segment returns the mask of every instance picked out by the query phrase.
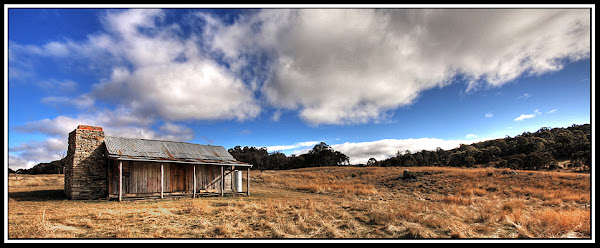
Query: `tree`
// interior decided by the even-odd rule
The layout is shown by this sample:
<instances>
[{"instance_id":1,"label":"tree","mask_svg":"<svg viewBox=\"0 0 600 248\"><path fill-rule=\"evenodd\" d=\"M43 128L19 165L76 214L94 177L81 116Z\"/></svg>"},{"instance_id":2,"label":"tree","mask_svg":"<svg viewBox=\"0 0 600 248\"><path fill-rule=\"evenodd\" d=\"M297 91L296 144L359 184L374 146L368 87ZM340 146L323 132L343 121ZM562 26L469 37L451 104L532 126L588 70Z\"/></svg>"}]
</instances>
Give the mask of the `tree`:
<instances>
[{"instance_id":1,"label":"tree","mask_svg":"<svg viewBox=\"0 0 600 248\"><path fill-rule=\"evenodd\" d=\"M496 146L488 146L490 147L480 149L481 152L478 157L474 158L478 161L477 162L482 164L487 163L494 161L495 161L496 157L496 156L500 154L500 148L499 148Z\"/></svg>"},{"instance_id":2,"label":"tree","mask_svg":"<svg viewBox=\"0 0 600 248\"><path fill-rule=\"evenodd\" d=\"M436 153L440 164L443 166L447 165L448 164L449 156L450 158L450 153L439 147L436 148Z\"/></svg>"},{"instance_id":3,"label":"tree","mask_svg":"<svg viewBox=\"0 0 600 248\"><path fill-rule=\"evenodd\" d=\"M349 165L349 157L342 153L338 151L334 151L334 154L336 165L340 166L341 165Z\"/></svg>"},{"instance_id":4,"label":"tree","mask_svg":"<svg viewBox=\"0 0 600 248\"><path fill-rule=\"evenodd\" d=\"M415 160L415 165L418 166L425 166L426 164L425 160L422 154L422 152L418 152L413 155L413 156Z\"/></svg>"},{"instance_id":5,"label":"tree","mask_svg":"<svg viewBox=\"0 0 600 248\"><path fill-rule=\"evenodd\" d=\"M470 156L468 155L463 158L463 165L467 167L473 167L475 165L476 161L473 157L474 156Z\"/></svg>"},{"instance_id":6,"label":"tree","mask_svg":"<svg viewBox=\"0 0 600 248\"><path fill-rule=\"evenodd\" d=\"M570 131L566 130L565 130L555 135L555 148L554 146L555 153L558 158L567 159L569 158L572 153L573 149L574 138Z\"/></svg>"},{"instance_id":7,"label":"tree","mask_svg":"<svg viewBox=\"0 0 600 248\"><path fill-rule=\"evenodd\" d=\"M65 161L66 153L67 152L65 152L57 154L62 158L58 161L60 161L60 168L57 168L58 175L59 174L64 174Z\"/></svg>"},{"instance_id":8,"label":"tree","mask_svg":"<svg viewBox=\"0 0 600 248\"><path fill-rule=\"evenodd\" d=\"M291 166L288 168L292 169L306 167L306 163L304 157L300 156L292 155L288 158L290 158L289 166Z\"/></svg>"},{"instance_id":9,"label":"tree","mask_svg":"<svg viewBox=\"0 0 600 248\"><path fill-rule=\"evenodd\" d=\"M324 142L320 142L320 143L314 146L313 149L310 150L309 153L316 154L326 151L330 151L331 149L329 145L328 145Z\"/></svg>"},{"instance_id":10,"label":"tree","mask_svg":"<svg viewBox=\"0 0 600 248\"><path fill-rule=\"evenodd\" d=\"M523 159L523 168L526 169L531 169L533 170L547 168L550 163L553 160L550 154L551 153L543 152L532 152L534 153L527 154Z\"/></svg>"},{"instance_id":11,"label":"tree","mask_svg":"<svg viewBox=\"0 0 600 248\"><path fill-rule=\"evenodd\" d=\"M574 167L586 166L585 170L589 169L591 165L591 154L589 150L585 151L580 151L573 153L570 159L571 161L571 165Z\"/></svg>"},{"instance_id":12,"label":"tree","mask_svg":"<svg viewBox=\"0 0 600 248\"><path fill-rule=\"evenodd\" d=\"M437 152L430 152L429 159L429 164L433 166L439 166L441 165L439 157Z\"/></svg>"},{"instance_id":13,"label":"tree","mask_svg":"<svg viewBox=\"0 0 600 248\"><path fill-rule=\"evenodd\" d=\"M448 161L448 166L454 167L458 167L462 165L462 157L464 156L464 152L463 152L457 151L459 152L452 153L449 158Z\"/></svg>"},{"instance_id":14,"label":"tree","mask_svg":"<svg viewBox=\"0 0 600 248\"><path fill-rule=\"evenodd\" d=\"M269 161L268 159L269 155L265 147L258 148L254 147L247 147L247 146L242 149L239 145L227 151L236 159L236 160L252 164L256 169L263 170L269 168Z\"/></svg>"},{"instance_id":15,"label":"tree","mask_svg":"<svg viewBox=\"0 0 600 248\"><path fill-rule=\"evenodd\" d=\"M367 162L367 166L375 166L375 165L377 162L378 161L374 158L370 158Z\"/></svg>"},{"instance_id":16,"label":"tree","mask_svg":"<svg viewBox=\"0 0 600 248\"><path fill-rule=\"evenodd\" d=\"M463 166L470 167L474 166L476 162L475 158L467 153L462 151L458 151L458 152L452 154L448 162L448 166L457 167L461 167Z\"/></svg>"},{"instance_id":17,"label":"tree","mask_svg":"<svg viewBox=\"0 0 600 248\"><path fill-rule=\"evenodd\" d=\"M417 166L417 162L413 155L407 149L407 153L402 156L402 166L410 167Z\"/></svg>"},{"instance_id":18,"label":"tree","mask_svg":"<svg viewBox=\"0 0 600 248\"><path fill-rule=\"evenodd\" d=\"M284 169L289 168L290 161L291 160L282 153L277 151L272 153L268 156L268 165L269 165L267 169Z\"/></svg>"},{"instance_id":19,"label":"tree","mask_svg":"<svg viewBox=\"0 0 600 248\"><path fill-rule=\"evenodd\" d=\"M508 167L512 169L519 169L523 168L523 160L525 156L524 154L516 154L508 157L507 164Z\"/></svg>"},{"instance_id":20,"label":"tree","mask_svg":"<svg viewBox=\"0 0 600 248\"><path fill-rule=\"evenodd\" d=\"M345 165L349 164L349 157L339 151L335 151L329 146L326 143L322 142L313 147L307 154L299 155L304 158L307 167L328 166L336 166Z\"/></svg>"}]
</instances>

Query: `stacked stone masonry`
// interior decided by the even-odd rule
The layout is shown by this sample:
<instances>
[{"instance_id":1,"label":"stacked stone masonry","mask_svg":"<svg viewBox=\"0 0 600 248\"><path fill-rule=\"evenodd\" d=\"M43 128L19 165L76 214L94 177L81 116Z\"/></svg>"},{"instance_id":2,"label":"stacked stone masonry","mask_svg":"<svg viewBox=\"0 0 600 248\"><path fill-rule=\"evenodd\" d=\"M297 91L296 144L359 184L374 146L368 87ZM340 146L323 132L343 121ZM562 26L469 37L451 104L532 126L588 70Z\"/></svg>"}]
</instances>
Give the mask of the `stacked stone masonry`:
<instances>
[{"instance_id":1,"label":"stacked stone masonry","mask_svg":"<svg viewBox=\"0 0 600 248\"><path fill-rule=\"evenodd\" d=\"M101 127L96 127L81 125L69 134L67 157L67 162L65 165L65 178L64 191L68 198L73 199L97 199L107 196L107 171L108 161L105 155L104 139L105 135Z\"/></svg>"}]
</instances>

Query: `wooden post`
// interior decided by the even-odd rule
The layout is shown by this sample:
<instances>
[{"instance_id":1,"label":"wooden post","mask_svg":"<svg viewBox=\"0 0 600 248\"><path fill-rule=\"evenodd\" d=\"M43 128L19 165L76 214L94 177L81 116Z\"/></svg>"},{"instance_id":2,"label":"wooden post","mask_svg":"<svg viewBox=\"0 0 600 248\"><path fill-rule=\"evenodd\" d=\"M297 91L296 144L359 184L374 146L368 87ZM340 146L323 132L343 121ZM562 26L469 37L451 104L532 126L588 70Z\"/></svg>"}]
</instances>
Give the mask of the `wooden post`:
<instances>
[{"instance_id":1,"label":"wooden post","mask_svg":"<svg viewBox=\"0 0 600 248\"><path fill-rule=\"evenodd\" d=\"M230 185L231 190L233 193L234 196L236 192L235 190L235 186L234 182L236 179L234 174L235 170L235 166L231 166L230 171L231 171L230 174L231 176Z\"/></svg>"},{"instance_id":2,"label":"wooden post","mask_svg":"<svg viewBox=\"0 0 600 248\"><path fill-rule=\"evenodd\" d=\"M119 202L122 201L122 161L119 161Z\"/></svg>"},{"instance_id":3,"label":"wooden post","mask_svg":"<svg viewBox=\"0 0 600 248\"><path fill-rule=\"evenodd\" d=\"M164 172L163 165L162 162L160 167L161 175L161 199L163 199L164 185L164 181L163 176L164 178Z\"/></svg>"},{"instance_id":4,"label":"wooden post","mask_svg":"<svg viewBox=\"0 0 600 248\"><path fill-rule=\"evenodd\" d=\"M193 198L197 197L196 196L196 165L194 165L193 168Z\"/></svg>"},{"instance_id":5,"label":"wooden post","mask_svg":"<svg viewBox=\"0 0 600 248\"><path fill-rule=\"evenodd\" d=\"M221 170L221 184L220 186L221 190L220 195L221 197L224 196L224 191L223 193L224 189L224 167L222 166L220 166Z\"/></svg>"},{"instance_id":6,"label":"wooden post","mask_svg":"<svg viewBox=\"0 0 600 248\"><path fill-rule=\"evenodd\" d=\"M250 194L249 190L250 180L250 168L248 168L247 171L247 190L246 192L248 197Z\"/></svg>"}]
</instances>

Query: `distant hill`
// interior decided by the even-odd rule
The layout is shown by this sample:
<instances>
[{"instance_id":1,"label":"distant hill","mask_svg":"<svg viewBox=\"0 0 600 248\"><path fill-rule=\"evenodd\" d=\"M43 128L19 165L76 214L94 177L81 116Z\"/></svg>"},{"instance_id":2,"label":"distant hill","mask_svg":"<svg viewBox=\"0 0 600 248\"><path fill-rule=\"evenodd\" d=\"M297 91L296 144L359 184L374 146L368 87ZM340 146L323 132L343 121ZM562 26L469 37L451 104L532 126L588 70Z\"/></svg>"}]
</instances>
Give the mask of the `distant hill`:
<instances>
[{"instance_id":1,"label":"distant hill","mask_svg":"<svg viewBox=\"0 0 600 248\"><path fill-rule=\"evenodd\" d=\"M380 166L384 167L395 166L433 166L472 167L476 165L486 165L501 168L524 169L553 169L558 168L558 160L569 160L566 166L580 170L589 170L591 165L591 124L584 124L561 128L552 128L544 127L533 133L527 132L517 136L485 141L468 145L463 145L450 151L439 148L434 151L423 150L415 153L408 151L398 151L396 156L380 161L370 160L367 166ZM228 150L237 160L254 164L256 169L288 169L321 166L347 166L348 157L341 153L332 149L325 142L317 145L308 153L297 156L293 155L289 157L277 152L269 154L265 148L247 147L242 148L238 146ZM41 163L29 169L20 169L16 172L23 174L63 174L63 160L57 160L47 163Z\"/></svg>"},{"instance_id":2,"label":"distant hill","mask_svg":"<svg viewBox=\"0 0 600 248\"><path fill-rule=\"evenodd\" d=\"M20 174L62 174L63 172L63 165L64 160L57 160L47 163L40 163L31 168L27 169L18 169L16 172ZM9 168L9 173L13 173L16 171L14 171Z\"/></svg>"},{"instance_id":3,"label":"distant hill","mask_svg":"<svg viewBox=\"0 0 600 248\"><path fill-rule=\"evenodd\" d=\"M534 133L528 132L512 137L490 140L469 145L464 144L457 148L450 150L445 150L438 148L434 151L423 150L413 153L409 151L398 151L396 156L377 161L372 157L366 165L354 165L358 166L379 166L383 167L398 166L408 167L415 166L433 166L472 167L476 165L489 166L501 168L526 169L534 170L559 168L559 161L569 160L565 163L561 163L574 170L589 170L591 165L591 124L575 125L565 128L553 128L543 127ZM289 169L320 166L348 166L347 157L343 154L332 149L327 144L321 143L306 154L287 156L279 152L268 153L266 148L244 147L237 146L228 150L237 160L253 164L255 169L263 170L267 169Z\"/></svg>"},{"instance_id":4,"label":"distant hill","mask_svg":"<svg viewBox=\"0 0 600 248\"><path fill-rule=\"evenodd\" d=\"M397 156L373 163L376 166L433 166L471 167L477 164L502 168L525 169L557 169L559 160L571 160L566 165L572 169L581 170L589 170L591 165L591 124L573 125L567 128L553 128L543 127L534 133L526 132L520 135L485 141L468 145L464 145L448 151L439 148L435 151L428 151L424 150L414 153L407 151L403 153L398 152Z\"/></svg>"}]
</instances>

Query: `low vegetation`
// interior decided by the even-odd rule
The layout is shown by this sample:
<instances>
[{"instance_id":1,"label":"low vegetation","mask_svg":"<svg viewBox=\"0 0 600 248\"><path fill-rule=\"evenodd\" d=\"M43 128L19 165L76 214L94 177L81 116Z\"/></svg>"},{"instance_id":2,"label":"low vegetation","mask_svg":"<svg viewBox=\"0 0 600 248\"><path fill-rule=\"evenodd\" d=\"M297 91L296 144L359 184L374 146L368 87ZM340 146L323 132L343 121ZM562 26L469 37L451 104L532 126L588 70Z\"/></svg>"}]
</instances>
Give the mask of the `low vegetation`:
<instances>
[{"instance_id":1,"label":"low vegetation","mask_svg":"<svg viewBox=\"0 0 600 248\"><path fill-rule=\"evenodd\" d=\"M29 238L219 238L480 238L590 238L590 174L540 171L527 171L490 168L409 167L317 167L289 170L252 172L250 196L190 198L174 198L162 200L115 201L99 200L75 201L67 200L62 192L62 175L9 175L8 232L10 239ZM402 172L407 168L414 177L405 180Z\"/></svg>"}]
</instances>

